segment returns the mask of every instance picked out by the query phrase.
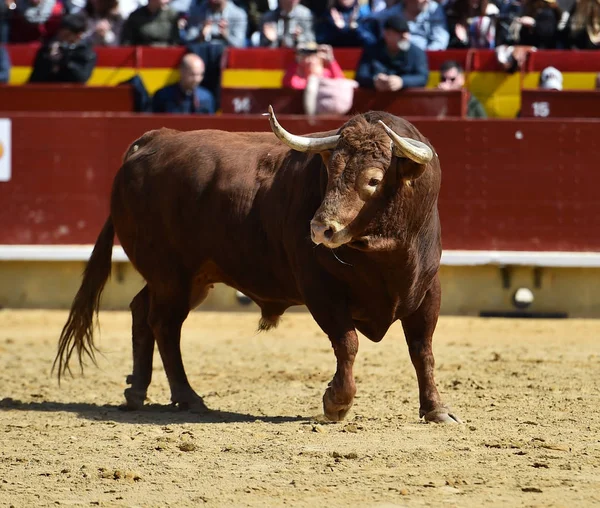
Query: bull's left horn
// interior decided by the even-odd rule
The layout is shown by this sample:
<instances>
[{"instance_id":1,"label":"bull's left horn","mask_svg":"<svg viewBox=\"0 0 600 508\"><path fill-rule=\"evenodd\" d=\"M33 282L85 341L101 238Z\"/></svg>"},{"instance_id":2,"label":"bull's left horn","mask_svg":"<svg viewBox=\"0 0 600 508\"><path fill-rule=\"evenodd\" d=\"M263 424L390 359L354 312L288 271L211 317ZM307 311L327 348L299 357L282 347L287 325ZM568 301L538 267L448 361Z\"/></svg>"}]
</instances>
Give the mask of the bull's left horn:
<instances>
[{"instance_id":1,"label":"bull's left horn","mask_svg":"<svg viewBox=\"0 0 600 508\"><path fill-rule=\"evenodd\" d=\"M393 142L393 152L395 156L408 158L419 164L428 164L432 159L434 154L430 147L426 144L420 141L400 136L387 126L383 121L379 120L379 122L384 128L386 132Z\"/></svg>"},{"instance_id":2,"label":"bull's left horn","mask_svg":"<svg viewBox=\"0 0 600 508\"><path fill-rule=\"evenodd\" d=\"M277 137L292 149L302 152L319 152L334 149L340 137L339 135L330 136L321 138L308 138L303 136L293 135L281 127L275 116L272 106L269 106L268 111L269 119L272 130Z\"/></svg>"}]
</instances>

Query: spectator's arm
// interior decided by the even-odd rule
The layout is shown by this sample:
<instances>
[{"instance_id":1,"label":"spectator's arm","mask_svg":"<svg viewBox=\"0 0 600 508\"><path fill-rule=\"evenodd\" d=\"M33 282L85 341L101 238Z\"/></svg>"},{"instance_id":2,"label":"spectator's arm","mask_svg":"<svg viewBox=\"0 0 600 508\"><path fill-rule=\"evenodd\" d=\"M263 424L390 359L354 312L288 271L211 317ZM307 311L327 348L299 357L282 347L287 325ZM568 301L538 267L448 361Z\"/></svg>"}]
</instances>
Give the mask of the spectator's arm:
<instances>
[{"instance_id":1,"label":"spectator's arm","mask_svg":"<svg viewBox=\"0 0 600 508\"><path fill-rule=\"evenodd\" d=\"M402 75L403 85L404 88L424 87L427 83L429 75L429 71L427 57L425 51L420 50L416 52L416 61L413 73Z\"/></svg>"},{"instance_id":2,"label":"spectator's arm","mask_svg":"<svg viewBox=\"0 0 600 508\"><path fill-rule=\"evenodd\" d=\"M427 44L427 50L445 50L447 49L450 37L445 13L442 7L437 3L437 8L432 12L430 20L431 34Z\"/></svg>"},{"instance_id":3,"label":"spectator's arm","mask_svg":"<svg viewBox=\"0 0 600 508\"><path fill-rule=\"evenodd\" d=\"M358 82L361 87L370 88L374 88L373 56L370 52L364 50L359 62L355 76L355 80Z\"/></svg>"},{"instance_id":4,"label":"spectator's arm","mask_svg":"<svg viewBox=\"0 0 600 508\"><path fill-rule=\"evenodd\" d=\"M32 67L32 71L27 82L34 83L40 83L52 81L56 72L54 68L55 64L50 60L49 53L50 49L49 46L42 46L37 53Z\"/></svg>"},{"instance_id":5,"label":"spectator's arm","mask_svg":"<svg viewBox=\"0 0 600 508\"><path fill-rule=\"evenodd\" d=\"M358 26L356 30L357 34L362 46L368 46L372 45L376 43L378 39L373 30L369 29L369 24L362 21L358 21Z\"/></svg>"},{"instance_id":6,"label":"spectator's arm","mask_svg":"<svg viewBox=\"0 0 600 508\"><path fill-rule=\"evenodd\" d=\"M298 70L298 63L293 64L288 66L285 72L284 76L282 80L282 88L296 88L294 85L294 78L296 77Z\"/></svg>"},{"instance_id":7,"label":"spectator's arm","mask_svg":"<svg viewBox=\"0 0 600 508\"><path fill-rule=\"evenodd\" d=\"M336 60L331 60L333 61L326 63L327 67L330 69L333 78L345 78L345 76L339 64Z\"/></svg>"},{"instance_id":8,"label":"spectator's arm","mask_svg":"<svg viewBox=\"0 0 600 508\"><path fill-rule=\"evenodd\" d=\"M226 42L231 46L238 48L244 48L246 45L246 38L247 26L248 22L245 13L241 13L243 14L233 17L229 25L227 41Z\"/></svg>"},{"instance_id":9,"label":"spectator's arm","mask_svg":"<svg viewBox=\"0 0 600 508\"><path fill-rule=\"evenodd\" d=\"M3 45L0 49L0 83L8 83L10 75L10 70L11 66L10 57L6 49Z\"/></svg>"},{"instance_id":10,"label":"spectator's arm","mask_svg":"<svg viewBox=\"0 0 600 508\"><path fill-rule=\"evenodd\" d=\"M63 81L81 83L86 83L89 79L95 66L97 58L96 54L91 47L84 47L68 56L66 54L61 66L61 70L60 74Z\"/></svg>"}]
</instances>

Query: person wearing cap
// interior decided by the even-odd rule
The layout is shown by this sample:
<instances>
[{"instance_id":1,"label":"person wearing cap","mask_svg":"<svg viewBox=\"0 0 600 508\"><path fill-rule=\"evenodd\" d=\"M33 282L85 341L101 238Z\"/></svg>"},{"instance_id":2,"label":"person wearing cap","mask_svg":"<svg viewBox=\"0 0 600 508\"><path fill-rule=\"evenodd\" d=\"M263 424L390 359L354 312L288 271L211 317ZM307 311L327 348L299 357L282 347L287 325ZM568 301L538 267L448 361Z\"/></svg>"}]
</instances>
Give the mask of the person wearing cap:
<instances>
[{"instance_id":1,"label":"person wearing cap","mask_svg":"<svg viewBox=\"0 0 600 508\"><path fill-rule=\"evenodd\" d=\"M550 66L543 69L540 75L539 88L549 90L556 90L561 91L563 88L563 75L559 70L554 67Z\"/></svg>"},{"instance_id":2,"label":"person wearing cap","mask_svg":"<svg viewBox=\"0 0 600 508\"><path fill-rule=\"evenodd\" d=\"M355 78L361 87L374 88L378 91L396 91L406 88L423 87L427 84L429 73L427 57L423 50L411 43L411 36L407 22L400 16L392 16L385 21L382 41L376 45L364 49L357 69Z\"/></svg>"},{"instance_id":3,"label":"person wearing cap","mask_svg":"<svg viewBox=\"0 0 600 508\"><path fill-rule=\"evenodd\" d=\"M29 83L42 82L86 83L90 77L95 66L97 57L89 40L83 38L87 23L84 13L65 15L61 21L61 25L55 38L51 39L42 45L38 51L35 58L32 72L29 78Z\"/></svg>"},{"instance_id":4,"label":"person wearing cap","mask_svg":"<svg viewBox=\"0 0 600 508\"><path fill-rule=\"evenodd\" d=\"M379 21L379 26L385 25L385 20L393 16L401 16L407 21L412 38L412 43L418 47L425 51L447 50L450 37L446 15L442 3L434 0L402 0L388 8L374 14L373 18Z\"/></svg>"}]
</instances>

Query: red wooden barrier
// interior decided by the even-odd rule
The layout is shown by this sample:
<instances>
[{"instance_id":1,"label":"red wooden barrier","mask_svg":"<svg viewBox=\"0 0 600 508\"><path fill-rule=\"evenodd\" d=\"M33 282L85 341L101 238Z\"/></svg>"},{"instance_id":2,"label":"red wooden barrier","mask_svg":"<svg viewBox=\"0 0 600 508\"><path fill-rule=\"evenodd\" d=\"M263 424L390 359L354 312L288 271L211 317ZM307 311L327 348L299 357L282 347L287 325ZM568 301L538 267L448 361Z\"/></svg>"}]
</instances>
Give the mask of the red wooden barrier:
<instances>
[{"instance_id":1,"label":"red wooden barrier","mask_svg":"<svg viewBox=\"0 0 600 508\"><path fill-rule=\"evenodd\" d=\"M553 66L562 72L600 72L600 52L596 51L572 50L546 50L542 51L534 51L529 53L527 63L527 71L532 72L539 72L549 66Z\"/></svg>"},{"instance_id":2,"label":"red wooden barrier","mask_svg":"<svg viewBox=\"0 0 600 508\"><path fill-rule=\"evenodd\" d=\"M367 89L355 89L352 112L359 113L371 110L381 110L401 116L452 117L462 117L466 116L467 98L466 91L445 91L432 89L407 90L399 92L379 92ZM221 92L221 108L224 113L251 114L259 114L267 111L270 104L275 110L281 114L304 114L303 99L304 92L300 90L284 89L259 89L223 88Z\"/></svg>"},{"instance_id":3,"label":"red wooden barrier","mask_svg":"<svg viewBox=\"0 0 600 508\"><path fill-rule=\"evenodd\" d=\"M434 145L442 163L443 179L439 207L442 220L444 249L561 251L600 251L600 219L597 190L600 185L600 174L595 170L597 159L596 142L600 121L472 120L435 120L419 118L413 121ZM93 244L107 216L110 188L124 152L130 142L147 130L164 126L186 130L207 128L240 131L269 131L268 118L253 115L204 117L155 115L49 114L13 114L12 118L13 146L12 180L0 183L0 244ZM281 124L292 132L301 134L340 128L340 118L320 118L310 121L306 118L280 116Z\"/></svg>"},{"instance_id":4,"label":"red wooden barrier","mask_svg":"<svg viewBox=\"0 0 600 508\"><path fill-rule=\"evenodd\" d=\"M579 91L571 90L558 91L554 90L532 89L523 89L522 94L521 111L520 116L524 118L538 117L543 118L547 117L554 118L600 118L600 91L592 90Z\"/></svg>"},{"instance_id":5,"label":"red wooden barrier","mask_svg":"<svg viewBox=\"0 0 600 508\"><path fill-rule=\"evenodd\" d=\"M39 112L48 111L80 112L84 111L97 112L134 112L133 92L131 86L92 86L68 84L31 84L18 86L6 85L0 85L0 111L6 112L29 111Z\"/></svg>"},{"instance_id":6,"label":"red wooden barrier","mask_svg":"<svg viewBox=\"0 0 600 508\"><path fill-rule=\"evenodd\" d=\"M102 67L167 68L175 68L185 51L183 47L160 48L144 46L134 47L95 47L98 57L97 66ZM564 72L600 72L600 52L594 51L559 50L542 50L529 53L526 68L528 72L539 71L551 64ZM230 68L249 69L282 69L294 59L293 50L285 49L254 48L238 49L233 48L228 51L226 67ZM497 62L494 50L471 50L456 49L443 51L427 51L430 70L438 70L442 62L448 59L456 60L468 71L503 71ZM39 44L8 44L7 47L13 66L32 66ZM343 70L355 70L361 54L362 48L335 48L334 53Z\"/></svg>"}]
</instances>

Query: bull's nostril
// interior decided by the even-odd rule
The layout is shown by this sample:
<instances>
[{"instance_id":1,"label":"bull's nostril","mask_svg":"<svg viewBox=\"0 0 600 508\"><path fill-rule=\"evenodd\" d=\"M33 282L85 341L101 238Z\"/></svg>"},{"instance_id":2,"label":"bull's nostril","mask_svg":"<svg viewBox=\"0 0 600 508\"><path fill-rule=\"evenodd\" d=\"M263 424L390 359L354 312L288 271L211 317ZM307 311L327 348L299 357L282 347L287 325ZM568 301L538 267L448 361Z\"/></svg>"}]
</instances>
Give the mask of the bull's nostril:
<instances>
[{"instance_id":1,"label":"bull's nostril","mask_svg":"<svg viewBox=\"0 0 600 508\"><path fill-rule=\"evenodd\" d=\"M333 228L330 227L324 231L323 235L327 240L331 240L334 234L334 232Z\"/></svg>"}]
</instances>

